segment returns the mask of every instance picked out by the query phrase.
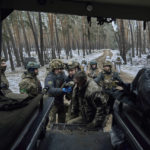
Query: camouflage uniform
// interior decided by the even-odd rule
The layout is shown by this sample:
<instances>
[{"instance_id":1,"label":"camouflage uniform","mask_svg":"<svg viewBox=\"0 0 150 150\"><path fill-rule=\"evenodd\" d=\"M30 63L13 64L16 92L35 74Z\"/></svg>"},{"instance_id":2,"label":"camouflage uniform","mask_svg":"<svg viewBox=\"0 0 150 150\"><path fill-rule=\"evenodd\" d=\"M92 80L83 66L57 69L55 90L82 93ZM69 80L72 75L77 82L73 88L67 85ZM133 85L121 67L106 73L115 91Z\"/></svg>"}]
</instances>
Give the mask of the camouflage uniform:
<instances>
[{"instance_id":1,"label":"camouflage uniform","mask_svg":"<svg viewBox=\"0 0 150 150\"><path fill-rule=\"evenodd\" d=\"M71 114L73 119L69 120L68 123L71 124L78 124L78 123L88 124L92 123L95 127L97 126L102 127L105 120L105 118L107 114L107 101L103 95L100 88L92 79L88 79L83 87L80 89L75 85L74 90L73 88L72 103Z\"/></svg>"},{"instance_id":2,"label":"camouflage uniform","mask_svg":"<svg viewBox=\"0 0 150 150\"><path fill-rule=\"evenodd\" d=\"M45 80L45 87L48 88L48 96L56 98L55 99L54 104L50 112L50 123L55 123L56 121L56 114L58 114L58 122L60 123L64 123L65 121L65 110L63 98L64 94L62 90L62 86L66 79L66 76L63 71L61 74L57 75L53 72L54 69L63 69L63 64L60 60L56 59L55 59L50 62L50 68L53 70L50 72L49 72Z\"/></svg>"},{"instance_id":3,"label":"camouflage uniform","mask_svg":"<svg viewBox=\"0 0 150 150\"><path fill-rule=\"evenodd\" d=\"M72 93L72 92L65 95L65 99L68 100L66 107L67 105L67 108L66 121L70 120L71 116L70 117L70 112L72 104ZM69 74L66 79L66 81L64 85L65 86L72 87L73 89L74 85L74 80L73 82L74 75L70 76ZM73 61L69 62L68 61L67 68L68 71L72 69L75 69L75 74L77 72L76 68L77 64Z\"/></svg>"},{"instance_id":4,"label":"camouflage uniform","mask_svg":"<svg viewBox=\"0 0 150 150\"><path fill-rule=\"evenodd\" d=\"M87 71L87 61L86 60L82 60L81 65L81 70L83 71Z\"/></svg>"},{"instance_id":5,"label":"camouflage uniform","mask_svg":"<svg viewBox=\"0 0 150 150\"><path fill-rule=\"evenodd\" d=\"M39 80L35 74L28 71L26 73L25 71L23 75L22 76L22 80L19 84L20 89L20 93L26 93L30 96L34 97L38 95L40 92L41 94L42 88L41 84ZM35 63L36 65L35 61L33 64ZM35 68L36 69L39 67Z\"/></svg>"},{"instance_id":6,"label":"camouflage uniform","mask_svg":"<svg viewBox=\"0 0 150 150\"><path fill-rule=\"evenodd\" d=\"M110 99L109 97L110 101L110 109L112 109L112 106L114 102L114 99L110 97L114 97L114 96L116 89L117 86L124 86L125 84L122 80L117 72L112 72L110 69L110 72L106 72L104 69L103 71L99 73L98 77L94 79L95 82L102 87L104 92L105 92L107 98L109 95ZM104 65L109 66L110 66L111 69L111 63L109 62L107 62L103 65L106 66Z\"/></svg>"},{"instance_id":7,"label":"camouflage uniform","mask_svg":"<svg viewBox=\"0 0 150 150\"><path fill-rule=\"evenodd\" d=\"M97 77L99 73L99 69L97 67L97 62L95 61L91 61L90 64L90 66L87 72L87 74L90 78L94 78L93 79ZM92 65L96 65L96 68L92 68Z\"/></svg>"},{"instance_id":8,"label":"camouflage uniform","mask_svg":"<svg viewBox=\"0 0 150 150\"><path fill-rule=\"evenodd\" d=\"M5 94L12 92L9 88L9 83L7 79L5 74L5 70L3 70L3 69L0 65L1 78L1 82L0 89L3 95L7 95ZM5 59L3 58L1 58L1 61L5 61ZM5 69L6 69L6 68L5 67Z\"/></svg>"}]
</instances>

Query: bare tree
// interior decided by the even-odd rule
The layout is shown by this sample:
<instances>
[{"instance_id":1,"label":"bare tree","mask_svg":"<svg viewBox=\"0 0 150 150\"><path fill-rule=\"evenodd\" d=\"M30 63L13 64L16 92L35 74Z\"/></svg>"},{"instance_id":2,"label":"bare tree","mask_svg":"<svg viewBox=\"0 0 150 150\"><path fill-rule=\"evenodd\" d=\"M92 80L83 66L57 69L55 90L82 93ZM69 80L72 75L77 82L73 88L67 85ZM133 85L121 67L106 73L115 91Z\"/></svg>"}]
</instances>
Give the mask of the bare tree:
<instances>
[{"instance_id":1,"label":"bare tree","mask_svg":"<svg viewBox=\"0 0 150 150\"><path fill-rule=\"evenodd\" d=\"M51 47L52 51L51 49L52 53L52 59L55 59L56 57L54 46L54 32L53 19L53 14L48 14L49 23L50 29L51 45Z\"/></svg>"},{"instance_id":2,"label":"bare tree","mask_svg":"<svg viewBox=\"0 0 150 150\"><path fill-rule=\"evenodd\" d=\"M5 25L7 29L8 33L10 37L11 42L13 47L14 53L16 59L17 65L17 67L20 67L21 65L20 59L19 55L18 50L16 47L14 38L10 28L10 25L8 23L7 18L5 21Z\"/></svg>"},{"instance_id":3,"label":"bare tree","mask_svg":"<svg viewBox=\"0 0 150 150\"><path fill-rule=\"evenodd\" d=\"M38 14L39 14L39 19L40 33L40 47L41 51L40 52L41 56L40 57L41 61L41 65L44 66L44 62L43 57L44 48L43 35L42 23L42 19L40 11Z\"/></svg>"},{"instance_id":4,"label":"bare tree","mask_svg":"<svg viewBox=\"0 0 150 150\"><path fill-rule=\"evenodd\" d=\"M135 57L134 44L133 29L132 28L131 21L129 19L129 24L131 35L132 47L132 57Z\"/></svg>"}]
</instances>

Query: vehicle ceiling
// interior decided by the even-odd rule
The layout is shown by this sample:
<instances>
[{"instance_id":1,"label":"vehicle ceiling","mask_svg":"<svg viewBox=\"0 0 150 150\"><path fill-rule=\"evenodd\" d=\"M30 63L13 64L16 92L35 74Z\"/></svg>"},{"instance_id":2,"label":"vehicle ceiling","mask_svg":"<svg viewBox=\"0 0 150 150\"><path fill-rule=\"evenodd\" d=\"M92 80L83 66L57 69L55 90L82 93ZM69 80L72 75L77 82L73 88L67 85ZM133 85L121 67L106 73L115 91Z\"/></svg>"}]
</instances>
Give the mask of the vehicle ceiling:
<instances>
[{"instance_id":1,"label":"vehicle ceiling","mask_svg":"<svg viewBox=\"0 0 150 150\"><path fill-rule=\"evenodd\" d=\"M144 21L150 20L150 0L1 0L0 3L0 9L2 10L2 14L1 19L2 20L14 10L35 11L48 12L55 13L68 14L86 16L97 16L113 18L129 19L146 20Z\"/></svg>"}]
</instances>

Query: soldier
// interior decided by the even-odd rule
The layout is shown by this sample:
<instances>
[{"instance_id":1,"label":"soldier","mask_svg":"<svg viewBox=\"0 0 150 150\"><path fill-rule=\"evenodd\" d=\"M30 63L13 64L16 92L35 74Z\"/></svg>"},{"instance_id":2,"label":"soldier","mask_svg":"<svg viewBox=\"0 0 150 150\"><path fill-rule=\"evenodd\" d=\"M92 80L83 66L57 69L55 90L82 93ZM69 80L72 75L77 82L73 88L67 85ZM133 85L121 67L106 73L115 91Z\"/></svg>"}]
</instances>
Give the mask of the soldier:
<instances>
[{"instance_id":1,"label":"soldier","mask_svg":"<svg viewBox=\"0 0 150 150\"><path fill-rule=\"evenodd\" d=\"M72 87L73 88L74 87L74 83L73 79L75 74L77 71L76 67L76 63L74 61L70 61L69 63L68 61L67 68L68 72L68 76L64 85L64 87ZM66 93L65 98L67 101L65 101L66 103L66 107L67 105L66 109L67 111L66 120L69 120L70 118L70 112L72 104L72 100L71 102L72 98L72 92L67 94Z\"/></svg>"},{"instance_id":2,"label":"soldier","mask_svg":"<svg viewBox=\"0 0 150 150\"><path fill-rule=\"evenodd\" d=\"M117 72L113 72L112 70L112 66L111 62L107 61L105 63L104 61L103 67L103 71L99 73L98 77L94 79L96 83L102 87L104 92L111 97L114 96L111 94L116 91L116 87L119 86L124 86L125 84L122 80ZM113 103L114 99L112 102L110 101L112 105L111 106L111 110L112 108Z\"/></svg>"},{"instance_id":3,"label":"soldier","mask_svg":"<svg viewBox=\"0 0 150 150\"><path fill-rule=\"evenodd\" d=\"M86 60L82 60L81 65L83 67L83 71L87 71L87 61Z\"/></svg>"},{"instance_id":4,"label":"soldier","mask_svg":"<svg viewBox=\"0 0 150 150\"><path fill-rule=\"evenodd\" d=\"M74 61L74 63L76 67L74 68L76 68L76 72L81 71L81 67L79 62L78 61Z\"/></svg>"},{"instance_id":5,"label":"soldier","mask_svg":"<svg viewBox=\"0 0 150 150\"><path fill-rule=\"evenodd\" d=\"M56 114L58 114L58 122L60 123L64 123L65 121L65 116L66 118L65 111L64 102L63 98L64 94L71 92L71 88L70 87L62 88L63 83L66 81L66 75L64 73L63 68L64 70L64 65L62 61L58 59L54 59L50 62L49 66L50 65L51 70L48 74L45 80L45 88L49 89L48 90L48 96L56 98L55 99L54 104L51 110L50 115L50 123L55 123L56 121Z\"/></svg>"},{"instance_id":6,"label":"soldier","mask_svg":"<svg viewBox=\"0 0 150 150\"><path fill-rule=\"evenodd\" d=\"M7 66L5 58L1 58L1 64L0 69L1 79L0 90L3 95L7 95L5 94L12 92L9 88L9 83L6 77L5 73Z\"/></svg>"},{"instance_id":7,"label":"soldier","mask_svg":"<svg viewBox=\"0 0 150 150\"><path fill-rule=\"evenodd\" d=\"M115 65L115 68L119 74L121 71L121 63L122 65L124 61L123 60L119 53L117 53L117 56L114 61Z\"/></svg>"},{"instance_id":8,"label":"soldier","mask_svg":"<svg viewBox=\"0 0 150 150\"><path fill-rule=\"evenodd\" d=\"M83 71L81 71L76 73L74 78L75 86L73 90L72 101L71 113L72 119L68 121L68 124L86 124L88 129L89 128L102 127L105 120L105 117L107 113L106 108L107 103L105 97L102 95L100 87L91 79L87 77L86 73Z\"/></svg>"},{"instance_id":9,"label":"soldier","mask_svg":"<svg viewBox=\"0 0 150 150\"><path fill-rule=\"evenodd\" d=\"M68 76L66 80L67 83L71 81L73 81L74 74L77 72L76 66L77 67L75 62L74 61L70 61L69 63L68 61L67 67L68 68L66 68L68 72Z\"/></svg>"},{"instance_id":10,"label":"soldier","mask_svg":"<svg viewBox=\"0 0 150 150\"><path fill-rule=\"evenodd\" d=\"M91 78L95 79L97 76L99 72L99 69L98 69L96 60L92 60L91 62L90 60L90 67L88 71L87 70L87 75Z\"/></svg>"},{"instance_id":11,"label":"soldier","mask_svg":"<svg viewBox=\"0 0 150 150\"><path fill-rule=\"evenodd\" d=\"M38 69L40 66L38 63L34 62L28 62L27 66L26 67L27 71L23 73L22 77L22 81L19 83L20 91L21 94L27 93L29 96L34 97L38 95L40 92L41 94L42 88L41 84L38 78L37 77L38 73Z\"/></svg>"}]
</instances>

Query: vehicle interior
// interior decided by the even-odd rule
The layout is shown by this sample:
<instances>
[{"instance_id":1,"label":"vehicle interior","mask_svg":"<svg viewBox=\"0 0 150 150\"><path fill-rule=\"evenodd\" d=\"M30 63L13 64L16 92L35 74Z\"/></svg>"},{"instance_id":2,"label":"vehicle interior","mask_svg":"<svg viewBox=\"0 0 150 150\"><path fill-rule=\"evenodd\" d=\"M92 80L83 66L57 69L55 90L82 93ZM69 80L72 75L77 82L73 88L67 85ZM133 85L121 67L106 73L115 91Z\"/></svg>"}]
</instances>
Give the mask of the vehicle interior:
<instances>
[{"instance_id":1,"label":"vehicle interior","mask_svg":"<svg viewBox=\"0 0 150 150\"><path fill-rule=\"evenodd\" d=\"M103 23L108 22L107 18L110 18L110 20L120 19L124 19L139 20L143 21L143 27L150 19L150 1L148 0L94 0L1 0L0 3L0 57L1 55L1 44L3 39L2 38L2 21L10 14L15 10L25 11L46 12L62 14L78 15L81 16L94 17L98 18L99 22ZM59 149L64 146L64 149L68 149L64 145L58 144L58 140L63 140L64 136L62 136L62 139L58 136L59 132L55 135L53 143L51 143L51 147L48 148L50 149ZM84 145L87 141L92 142L98 143L100 141L95 141L94 137L97 136L97 132L95 136L91 133L87 138L85 143L81 144ZM146 142L146 143L149 147L150 141L146 136L141 133ZM110 144L107 145L107 144L102 147L95 147L95 150L99 149L99 148L103 149L107 147L111 149L109 145ZM63 125L57 126L56 124L53 128L53 130L57 128L65 128ZM79 138L78 136L78 142L83 138L82 134ZM135 145L139 144L136 140L132 141ZM142 147L138 146L134 149L138 149L142 150ZM71 143L72 142L77 139L75 137L71 139ZM104 139L103 140L104 144L107 139L108 135L106 135L106 139ZM41 149L43 149L45 143L42 143ZM70 139L70 137L65 135L66 139ZM127 113L131 111L127 108ZM90 139L93 135L93 140L91 141ZM73 150L78 148L79 147L74 147ZM67 146L69 142L66 141ZM137 130L141 130L137 127ZM102 135L103 137L103 133L99 133ZM129 134L129 137L133 136ZM84 147L83 146L83 150L86 148ZM120 116L118 116L119 118L120 120ZM73 144L76 145L76 143ZM147 148L147 146L144 147ZM43 141L46 142L48 141ZM57 144L57 148L56 147Z\"/></svg>"}]
</instances>

